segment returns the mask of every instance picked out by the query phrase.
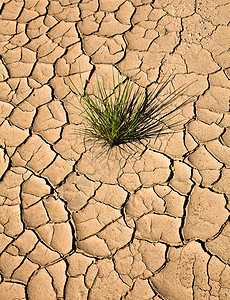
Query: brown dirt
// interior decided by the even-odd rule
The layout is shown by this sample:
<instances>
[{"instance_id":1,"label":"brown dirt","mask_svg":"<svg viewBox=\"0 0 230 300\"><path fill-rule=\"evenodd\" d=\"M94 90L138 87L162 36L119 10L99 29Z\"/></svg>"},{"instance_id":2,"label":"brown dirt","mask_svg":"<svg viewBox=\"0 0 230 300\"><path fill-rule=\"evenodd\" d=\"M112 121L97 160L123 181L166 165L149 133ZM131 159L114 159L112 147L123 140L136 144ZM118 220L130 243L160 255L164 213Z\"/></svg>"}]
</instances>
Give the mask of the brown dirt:
<instances>
[{"instance_id":1,"label":"brown dirt","mask_svg":"<svg viewBox=\"0 0 230 300\"><path fill-rule=\"evenodd\" d=\"M230 225L229 221L230 177L230 29L229 24L230 0L155 0L81 0L1 0L0 5L0 300L7 300L73 300L77 299L102 300L151 300L230 300ZM195 96L192 103L181 110L179 117L184 123L183 129L147 142L134 156L114 150L109 154L100 154L100 147L88 145L77 133L82 127L82 120L78 111L70 104L79 105L68 75L79 88L79 63L83 81L88 81L89 92L95 86L97 77L104 80L108 88L112 83L112 71L122 70L126 76L135 74L135 84L144 87L174 71L173 88L196 81L185 92L185 97Z\"/></svg>"}]
</instances>

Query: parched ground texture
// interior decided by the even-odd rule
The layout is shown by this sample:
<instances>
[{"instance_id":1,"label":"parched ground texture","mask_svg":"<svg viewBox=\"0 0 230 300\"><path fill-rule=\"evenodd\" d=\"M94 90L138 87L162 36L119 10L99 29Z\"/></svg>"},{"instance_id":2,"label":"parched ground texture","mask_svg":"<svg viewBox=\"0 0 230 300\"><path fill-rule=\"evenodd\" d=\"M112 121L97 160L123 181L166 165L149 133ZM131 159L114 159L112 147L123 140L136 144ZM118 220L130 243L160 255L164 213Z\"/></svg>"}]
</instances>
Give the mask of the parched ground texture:
<instances>
[{"instance_id":1,"label":"parched ground texture","mask_svg":"<svg viewBox=\"0 0 230 300\"><path fill-rule=\"evenodd\" d=\"M51 0L2 0L0 4L0 281L0 300L46 300L65 299L114 300L118 299L135 300L230 300L230 226L229 219L230 203L230 51L230 0L224 0ZM159 82L163 75L174 73L173 88L195 82L186 89L184 97L194 97L193 102L182 109L179 116L184 122L183 130L153 139L144 144L138 156L116 151L100 154L100 146L90 146L77 133L83 126L79 111L71 104L78 105L78 100L68 75L79 88L79 71L89 91L95 86L96 78L103 79L110 86L112 82L112 74L122 70L126 76L134 73L137 86L151 88L151 82Z\"/></svg>"}]
</instances>

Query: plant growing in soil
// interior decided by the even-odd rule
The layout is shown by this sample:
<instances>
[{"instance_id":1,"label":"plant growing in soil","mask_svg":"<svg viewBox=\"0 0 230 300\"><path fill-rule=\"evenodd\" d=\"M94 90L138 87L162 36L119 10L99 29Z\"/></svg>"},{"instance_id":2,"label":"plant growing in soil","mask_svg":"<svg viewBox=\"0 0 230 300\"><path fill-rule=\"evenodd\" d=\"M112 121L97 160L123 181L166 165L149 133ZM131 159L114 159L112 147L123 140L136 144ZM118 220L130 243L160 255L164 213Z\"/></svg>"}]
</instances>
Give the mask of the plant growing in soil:
<instances>
[{"instance_id":1,"label":"plant growing in soil","mask_svg":"<svg viewBox=\"0 0 230 300\"><path fill-rule=\"evenodd\" d=\"M93 92L92 96L83 89L79 91L70 79L80 98L80 103L82 107L81 113L88 126L82 131L89 140L93 139L101 142L104 146L108 145L110 149L116 146L127 145L132 149L130 145L153 137L157 138L160 135L170 133L181 121L175 121L175 117L178 113L178 110L189 103L191 99L191 97L179 105L169 109L169 108L182 94L183 90L189 86L184 85L170 93L162 99L159 97L172 80L172 75L157 86L152 92L148 93L146 90L141 92L139 88L134 92L134 84L131 78L123 82L123 76L118 75L118 84L115 83L115 79L113 74L113 89L111 93L107 93L104 82L100 83L97 79L97 92Z\"/></svg>"}]
</instances>

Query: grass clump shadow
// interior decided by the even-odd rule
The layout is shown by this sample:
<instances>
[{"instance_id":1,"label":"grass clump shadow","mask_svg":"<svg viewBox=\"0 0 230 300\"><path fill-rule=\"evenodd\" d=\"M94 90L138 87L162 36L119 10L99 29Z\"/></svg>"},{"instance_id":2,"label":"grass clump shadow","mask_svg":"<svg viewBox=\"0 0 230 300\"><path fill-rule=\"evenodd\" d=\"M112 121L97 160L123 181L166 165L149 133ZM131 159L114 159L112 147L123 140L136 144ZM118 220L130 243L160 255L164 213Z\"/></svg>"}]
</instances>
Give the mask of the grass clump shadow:
<instances>
[{"instance_id":1,"label":"grass clump shadow","mask_svg":"<svg viewBox=\"0 0 230 300\"><path fill-rule=\"evenodd\" d=\"M78 108L87 124L82 133L91 141L97 141L110 149L116 146L122 149L124 145L133 150L131 146L153 137L157 138L159 135L171 133L173 129L182 122L174 119L179 113L179 109L191 102L192 96L177 106L172 106L177 99L181 96L183 92L190 84L182 86L162 98L162 93L172 81L173 76L169 77L156 86L156 88L148 94L146 89L142 92L139 86L135 92L134 87L134 83L131 77L124 81L123 76L118 74L117 84L113 73L113 84L112 93L106 90L104 82L100 83L97 78L97 91L90 94L86 92L82 85L82 91L78 90L70 78L69 78L76 90L79 96L82 109Z\"/></svg>"}]
</instances>

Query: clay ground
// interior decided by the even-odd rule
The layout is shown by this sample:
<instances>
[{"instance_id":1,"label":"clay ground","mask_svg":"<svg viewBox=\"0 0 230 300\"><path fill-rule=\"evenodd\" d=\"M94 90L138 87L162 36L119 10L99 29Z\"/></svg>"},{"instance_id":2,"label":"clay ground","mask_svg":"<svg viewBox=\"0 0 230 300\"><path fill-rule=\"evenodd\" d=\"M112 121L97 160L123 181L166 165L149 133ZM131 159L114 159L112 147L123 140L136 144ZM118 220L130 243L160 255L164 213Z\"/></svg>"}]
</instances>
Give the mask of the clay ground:
<instances>
[{"instance_id":1,"label":"clay ground","mask_svg":"<svg viewBox=\"0 0 230 300\"><path fill-rule=\"evenodd\" d=\"M0 300L53 300L58 299L125 300L230 300L230 225L229 220L230 200L230 53L229 0L58 0L3 0L0 4L0 246ZM79 133L83 126L79 111L70 104L79 105L74 89L67 76L79 87L79 64L83 82L88 82L87 89L92 90L98 77L111 87L113 72L123 71L126 76L134 73L136 85L145 88L155 81L160 82L164 75L175 74L171 89L193 82L184 92L183 100L192 96L192 102L181 110L178 118L183 121L182 129L146 142L136 153L120 153L115 149L109 155L104 152L96 158L101 148L97 145L88 144Z\"/></svg>"}]
</instances>

